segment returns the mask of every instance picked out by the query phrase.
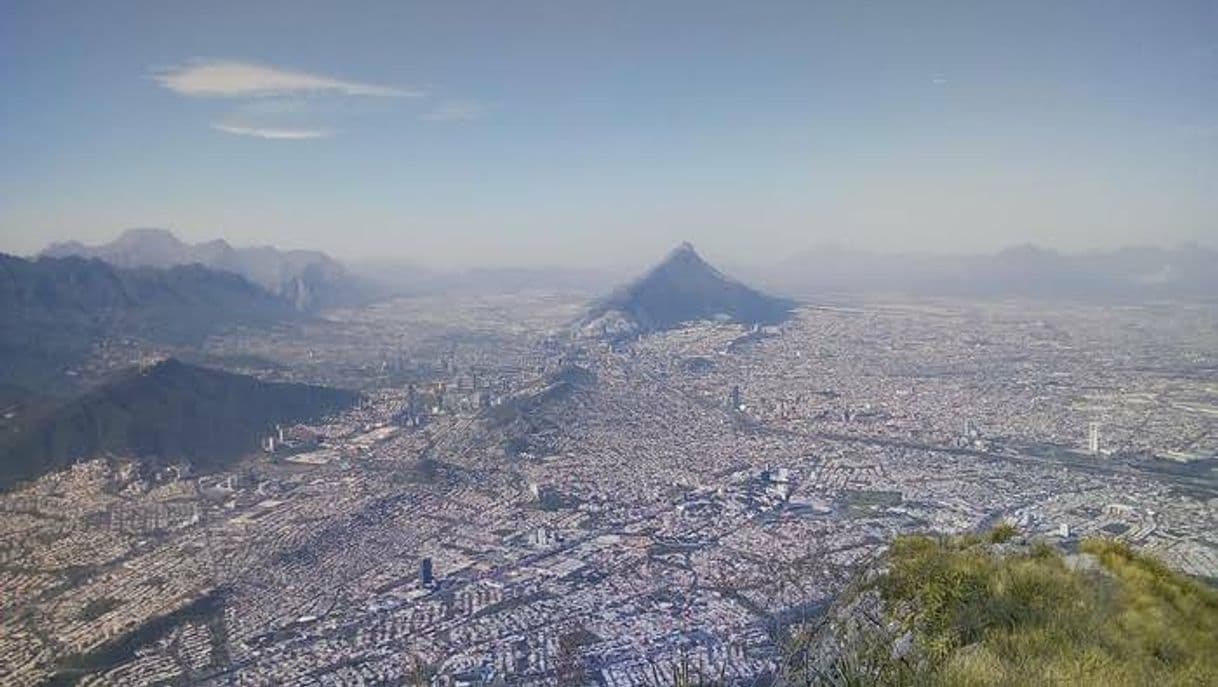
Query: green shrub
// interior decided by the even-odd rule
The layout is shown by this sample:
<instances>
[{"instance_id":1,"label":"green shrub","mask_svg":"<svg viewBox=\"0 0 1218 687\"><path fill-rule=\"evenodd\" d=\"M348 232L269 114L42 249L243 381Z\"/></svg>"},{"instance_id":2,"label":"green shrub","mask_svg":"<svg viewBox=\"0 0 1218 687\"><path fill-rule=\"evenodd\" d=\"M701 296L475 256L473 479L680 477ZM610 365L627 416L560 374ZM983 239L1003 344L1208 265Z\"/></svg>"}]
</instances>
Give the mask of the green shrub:
<instances>
[{"instance_id":1,"label":"green shrub","mask_svg":"<svg viewBox=\"0 0 1218 687\"><path fill-rule=\"evenodd\" d=\"M1003 525L985 537L934 538L922 536L903 536L893 542L888 558L888 570L870 585L880 594L896 625L914 636L913 651L902 660L891 657L892 636L862 641L837 664L834 685L1095 685L1105 687L1132 685L1218 685L1218 591L1173 571L1151 557L1133 551L1127 544L1103 539L1086 540L1081 547L1082 555L1095 557L1098 567L1072 569L1061 552L1046 545L1033 545L1022 551L997 554L986 542L1010 541L1019 533Z\"/></svg>"},{"instance_id":2,"label":"green shrub","mask_svg":"<svg viewBox=\"0 0 1218 687\"><path fill-rule=\"evenodd\" d=\"M993 543L1003 543L1008 541L1018 535L1018 529L1013 525L1009 523L1003 522L994 527L990 532L988 538Z\"/></svg>"}]
</instances>

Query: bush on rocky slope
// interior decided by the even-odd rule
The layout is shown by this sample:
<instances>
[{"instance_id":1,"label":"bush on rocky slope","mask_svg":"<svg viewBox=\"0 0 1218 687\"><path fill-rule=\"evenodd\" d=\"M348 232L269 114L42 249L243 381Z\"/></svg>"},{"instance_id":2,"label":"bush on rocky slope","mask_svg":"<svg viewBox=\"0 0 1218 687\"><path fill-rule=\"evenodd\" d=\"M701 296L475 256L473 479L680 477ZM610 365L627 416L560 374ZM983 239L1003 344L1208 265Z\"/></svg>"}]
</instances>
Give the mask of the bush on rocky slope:
<instances>
[{"instance_id":1,"label":"bush on rocky slope","mask_svg":"<svg viewBox=\"0 0 1218 687\"><path fill-rule=\"evenodd\" d=\"M781 682L789 684L870 685L1149 685L1218 685L1218 591L1180 574L1123 543L1101 539L1083 541L1078 553L1068 554L1044 543L1030 543L1005 530L950 538L911 536L898 538L878 565L855 585L818 626L795 634Z\"/></svg>"}]
</instances>

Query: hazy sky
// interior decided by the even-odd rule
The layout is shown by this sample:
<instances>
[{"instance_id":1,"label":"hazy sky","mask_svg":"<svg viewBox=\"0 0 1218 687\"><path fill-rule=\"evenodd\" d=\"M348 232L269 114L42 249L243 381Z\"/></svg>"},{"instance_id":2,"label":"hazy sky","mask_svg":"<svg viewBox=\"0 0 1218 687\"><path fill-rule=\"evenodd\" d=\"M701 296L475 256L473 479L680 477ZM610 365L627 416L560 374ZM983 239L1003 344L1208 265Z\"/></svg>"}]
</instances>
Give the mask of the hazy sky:
<instances>
[{"instance_id":1,"label":"hazy sky","mask_svg":"<svg viewBox=\"0 0 1218 687\"><path fill-rule=\"evenodd\" d=\"M872 2L763 1L439 2L79 2L0 2L0 250L29 254L53 240L105 241L129 226L166 226L185 238L317 248L345 257L404 257L427 263L639 263L688 238L709 254L738 262L765 260L831 240L864 249L979 251L1029 241L1070 251L1138 242L1218 241L1218 1Z\"/></svg>"}]
</instances>

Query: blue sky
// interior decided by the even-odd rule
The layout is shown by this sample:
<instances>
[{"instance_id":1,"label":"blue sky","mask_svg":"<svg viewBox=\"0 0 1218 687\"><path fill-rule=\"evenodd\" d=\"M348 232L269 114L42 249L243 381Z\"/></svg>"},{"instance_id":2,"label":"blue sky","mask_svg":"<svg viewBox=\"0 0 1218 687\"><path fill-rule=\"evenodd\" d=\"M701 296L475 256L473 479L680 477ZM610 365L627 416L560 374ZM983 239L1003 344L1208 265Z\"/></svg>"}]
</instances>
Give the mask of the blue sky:
<instances>
[{"instance_id":1,"label":"blue sky","mask_svg":"<svg viewBox=\"0 0 1218 687\"><path fill-rule=\"evenodd\" d=\"M107 240L128 226L166 226L187 239L322 249L343 257L393 257L438 264L638 264L686 238L713 257L739 262L764 261L827 242L885 250L983 251L1026 241L1071 251L1136 243L1218 242L1218 3L1212 2L615 2L0 2L0 250L30 254L54 239Z\"/></svg>"}]
</instances>

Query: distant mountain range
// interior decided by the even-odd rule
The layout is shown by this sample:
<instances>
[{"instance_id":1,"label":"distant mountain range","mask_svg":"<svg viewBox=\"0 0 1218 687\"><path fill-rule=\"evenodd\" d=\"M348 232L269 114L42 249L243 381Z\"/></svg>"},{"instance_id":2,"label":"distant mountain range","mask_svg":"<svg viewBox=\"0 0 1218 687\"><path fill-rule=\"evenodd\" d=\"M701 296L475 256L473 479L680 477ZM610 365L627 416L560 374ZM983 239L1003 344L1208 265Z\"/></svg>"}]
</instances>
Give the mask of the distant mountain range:
<instances>
[{"instance_id":1,"label":"distant mountain range","mask_svg":"<svg viewBox=\"0 0 1218 687\"><path fill-rule=\"evenodd\" d=\"M692 320L720 319L748 324L769 324L781 321L789 316L793 303L785 299L768 296L726 276L703 260L690 243L683 243L667 255L665 259L638 279L592 305L579 324L584 332L613 337L668 329Z\"/></svg>"},{"instance_id":2,"label":"distant mountain range","mask_svg":"<svg viewBox=\"0 0 1218 687\"><path fill-rule=\"evenodd\" d=\"M1137 300L1163 298L1209 299L1218 291L1218 250L1197 245L1166 248L1133 246L1110 251L1067 254L1030 245L1014 246L993 254L963 255L871 252L824 244L767 266L736 266L739 275L776 292L806 294L825 292L973 297L1011 297ZM130 229L109 243L91 246L74 241L52 244L40 256L96 258L119 268L166 268L195 264L241 275L300 312L363 304L373 299L410 294L552 292L593 294L617 281L617 268L491 267L436 271L393 259L370 259L347 266L319 251L283 250L268 246L238 248L220 239L191 245L162 229ZM760 294L722 275L687 246L670 256L691 255L707 269L687 271L673 282L691 285L693 291L719 290L718 298L739 299L733 308L751 310ZM635 299L642 307L633 319L643 330L671 325L671 316L656 304ZM696 317L705 316L703 306L687 301L676 310L689 308ZM748 319L774 309L771 305L749 314ZM652 282L666 278L658 266ZM628 288L646 289L646 278ZM626 297L620 289L613 297Z\"/></svg>"},{"instance_id":3,"label":"distant mountain range","mask_svg":"<svg viewBox=\"0 0 1218 687\"><path fill-rule=\"evenodd\" d=\"M91 346L107 338L143 339L172 344L195 344L207 335L237 324L260 324L296 317L295 311L281 300L238 275L193 264L161 269L149 268L121 269L98 260L73 257L31 260L0 254L0 363L0 381L55 393L73 381L63 373L89 356Z\"/></svg>"},{"instance_id":4,"label":"distant mountain range","mask_svg":"<svg viewBox=\"0 0 1218 687\"><path fill-rule=\"evenodd\" d=\"M1176 298L1211 300L1218 296L1218 251L1198 245L1187 245L1171 249L1152 247L1126 247L1114 251L1068 254L1024 244L987 255L884 254L823 245L763 270L754 270L757 279L770 287L791 293L842 292L849 293L903 293L919 295L991 298L996 297L1024 297L1048 299L1137 300Z\"/></svg>"},{"instance_id":5,"label":"distant mountain range","mask_svg":"<svg viewBox=\"0 0 1218 687\"><path fill-rule=\"evenodd\" d=\"M133 309L162 307L187 308L202 306L224 310L236 309L272 312L283 311L283 303L264 290L236 274L210 269L197 264L176 266L166 269L143 268L123 269L96 259L68 258L41 258L33 261L0 253L0 306L7 312L34 310L51 313L70 311L92 314Z\"/></svg>"},{"instance_id":6,"label":"distant mountain range","mask_svg":"<svg viewBox=\"0 0 1218 687\"><path fill-rule=\"evenodd\" d=\"M343 265L321 252L300 250L281 250L268 246L236 248L221 239L195 244L184 243L170 232L162 229L130 229L109 243L92 246L73 241L53 244L40 253L42 257L73 257L95 258L120 268L165 268L195 264L240 275L303 312L358 303L368 298L371 287L349 274Z\"/></svg>"},{"instance_id":7,"label":"distant mountain range","mask_svg":"<svg viewBox=\"0 0 1218 687\"><path fill-rule=\"evenodd\" d=\"M150 366L132 369L72 400L32 412L26 417L5 427L0 439L0 489L70 465L75 461L106 455L139 459L151 466L188 461L194 470L205 472L222 468L235 459L258 451L260 438L276 424L315 420L350 406L360 399L356 393L319 386L264 382L254 378L198 367L169 359Z\"/></svg>"}]
</instances>

